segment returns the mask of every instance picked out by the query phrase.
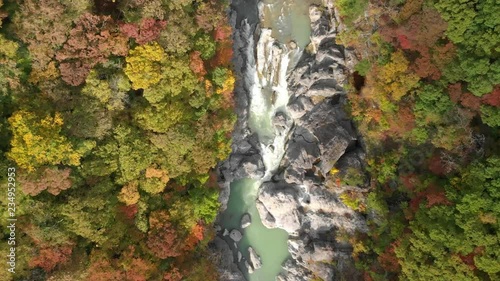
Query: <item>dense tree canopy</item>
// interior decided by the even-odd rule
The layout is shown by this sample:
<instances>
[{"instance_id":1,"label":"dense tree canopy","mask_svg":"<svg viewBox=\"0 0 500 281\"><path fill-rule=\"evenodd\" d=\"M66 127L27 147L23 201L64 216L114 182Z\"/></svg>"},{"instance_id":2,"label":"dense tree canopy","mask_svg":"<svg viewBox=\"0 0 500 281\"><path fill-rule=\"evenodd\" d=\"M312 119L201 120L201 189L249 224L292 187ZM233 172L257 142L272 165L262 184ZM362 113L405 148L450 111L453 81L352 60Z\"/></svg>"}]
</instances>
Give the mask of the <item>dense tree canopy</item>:
<instances>
[{"instance_id":1,"label":"dense tree canopy","mask_svg":"<svg viewBox=\"0 0 500 281\"><path fill-rule=\"evenodd\" d=\"M367 152L367 170L371 176L369 196L344 196L343 201L357 211L366 213L370 229L368 235L359 235L353 242L358 267L365 271L365 280L495 280L499 278L498 221L500 217L498 192L500 176L499 163L499 105L498 101L500 33L499 7L494 1L409 0L405 1L371 1L368 6L362 1L339 1L335 2L345 23L345 30L337 37L337 41L355 49L359 60L354 77L358 84L348 93L351 113L365 139ZM347 175L329 180L352 181Z\"/></svg>"},{"instance_id":2,"label":"dense tree canopy","mask_svg":"<svg viewBox=\"0 0 500 281\"><path fill-rule=\"evenodd\" d=\"M0 151L0 168L16 167L17 194L18 244L16 280L180 280L184 278L217 280L216 271L204 257L210 228L219 207L217 187L206 182L217 162L227 157L230 150L230 135L235 119L232 106L233 77L230 69L231 29L226 24L226 3L210 1L113 1L25 0L0 2ZM8 203L4 196L0 200L1 217L6 219ZM0 280L13 280L11 275L1 274ZM199 15L209 15L212 20L202 21ZM3 173L0 178L2 187L7 179ZM2 254L8 245L4 242L0 247Z\"/></svg>"}]
</instances>

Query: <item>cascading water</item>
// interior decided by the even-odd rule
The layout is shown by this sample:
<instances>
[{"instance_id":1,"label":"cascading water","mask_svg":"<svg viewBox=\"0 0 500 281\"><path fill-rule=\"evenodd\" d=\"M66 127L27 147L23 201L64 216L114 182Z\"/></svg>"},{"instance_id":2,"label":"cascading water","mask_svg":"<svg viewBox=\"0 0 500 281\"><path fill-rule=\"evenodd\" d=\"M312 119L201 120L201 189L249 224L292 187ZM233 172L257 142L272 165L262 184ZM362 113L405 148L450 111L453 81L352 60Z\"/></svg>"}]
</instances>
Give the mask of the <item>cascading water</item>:
<instances>
[{"instance_id":1,"label":"cascading water","mask_svg":"<svg viewBox=\"0 0 500 281\"><path fill-rule=\"evenodd\" d=\"M273 120L278 112L286 115L286 105L289 99L286 80L286 75L290 59L292 52L287 50L287 47L283 45L279 46L277 41L271 36L272 29L262 29L257 48L257 63L256 68L251 68L249 75L253 74L255 83L251 89L251 97L249 117L249 123L250 129L258 134L261 145L262 156L265 167L265 174L261 181L268 181L277 168L284 154L287 133L290 128L279 132L273 125Z\"/></svg>"}]
</instances>

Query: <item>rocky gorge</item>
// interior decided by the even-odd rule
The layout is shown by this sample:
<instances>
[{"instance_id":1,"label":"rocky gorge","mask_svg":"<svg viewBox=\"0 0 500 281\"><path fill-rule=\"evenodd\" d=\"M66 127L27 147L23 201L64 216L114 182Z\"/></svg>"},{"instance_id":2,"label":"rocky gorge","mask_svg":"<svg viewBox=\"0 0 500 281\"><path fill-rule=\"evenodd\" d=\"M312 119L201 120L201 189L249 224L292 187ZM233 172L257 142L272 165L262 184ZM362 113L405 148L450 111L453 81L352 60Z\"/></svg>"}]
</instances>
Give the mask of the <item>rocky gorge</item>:
<instances>
[{"instance_id":1,"label":"rocky gorge","mask_svg":"<svg viewBox=\"0 0 500 281\"><path fill-rule=\"evenodd\" d=\"M355 62L353 55L334 41L342 25L331 1L311 5L308 12L311 33L309 46L298 53L296 43L273 41L268 29L261 27L262 4L256 1L237 0L232 2L230 16L234 31L234 60L235 72L238 76L235 89L236 111L238 118L233 135L232 152L229 158L218 166L219 173L221 214L226 212L232 189L231 183L243 179L259 179L255 199L255 205L263 225L268 228L281 228L288 234L287 247L289 255L276 279L286 281L323 280L360 279L352 265L352 246L340 236L350 236L357 232L366 232L367 228L363 217L343 204L339 197L342 192L358 187L341 185L327 187L327 178L333 168L343 175L350 169L362 170L364 157L362 141L345 110L347 77ZM254 248L248 247L243 255L238 244L250 226L258 219L246 213L239 218L239 227L229 229L224 226L224 215L219 215L216 227L217 235L212 244L218 261L222 280L245 280L265 263ZM291 55L298 54L296 64L286 68L286 106L270 106L273 110L271 118L272 134L261 135L252 129L251 118L252 104L255 100L252 87L259 81L246 73L253 67L260 68L261 74L265 71L283 73L283 64L278 64L287 50ZM281 97L274 90L264 93L268 103L273 104ZM277 157L277 167L269 168L269 155ZM257 49L258 44L268 43L269 48ZM270 75L276 80L280 77ZM283 151L279 153L280 143Z\"/></svg>"}]
</instances>

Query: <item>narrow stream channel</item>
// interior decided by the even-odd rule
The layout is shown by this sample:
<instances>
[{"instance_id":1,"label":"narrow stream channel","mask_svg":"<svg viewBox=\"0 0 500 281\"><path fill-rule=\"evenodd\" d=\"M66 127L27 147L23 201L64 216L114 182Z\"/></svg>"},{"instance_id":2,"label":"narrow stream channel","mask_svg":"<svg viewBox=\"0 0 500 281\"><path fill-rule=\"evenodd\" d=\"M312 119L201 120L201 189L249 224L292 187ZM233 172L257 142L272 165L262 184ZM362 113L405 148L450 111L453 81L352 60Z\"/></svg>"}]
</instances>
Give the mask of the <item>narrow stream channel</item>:
<instances>
[{"instance_id":1,"label":"narrow stream channel","mask_svg":"<svg viewBox=\"0 0 500 281\"><path fill-rule=\"evenodd\" d=\"M265 0L259 4L259 10L261 23L260 35L255 47L257 51L249 50L250 61L255 60L255 64L248 67L246 73L242 73L248 81L254 81L250 88L250 107L248 119L249 129L258 135L266 174L260 179L241 179L231 183L231 191L226 211L222 215L223 227L228 230L241 229L240 223L242 216L246 213L250 214L252 222L248 227L242 230L243 237L237 244L238 249L246 260L250 260L248 248L250 245L261 258L262 267L250 274L246 270L242 261L239 265L248 281L274 281L276 277L282 270L282 264L289 256L287 243L288 233L280 228L270 229L262 224L255 202L258 195L259 188L263 182L270 180L276 171L285 152L287 136L289 129L279 130L274 127L273 120L277 113L288 117L286 106L289 100L289 96L286 79L289 72L294 66L305 47L309 42L310 32L309 9L311 1L303 0Z\"/></svg>"}]
</instances>

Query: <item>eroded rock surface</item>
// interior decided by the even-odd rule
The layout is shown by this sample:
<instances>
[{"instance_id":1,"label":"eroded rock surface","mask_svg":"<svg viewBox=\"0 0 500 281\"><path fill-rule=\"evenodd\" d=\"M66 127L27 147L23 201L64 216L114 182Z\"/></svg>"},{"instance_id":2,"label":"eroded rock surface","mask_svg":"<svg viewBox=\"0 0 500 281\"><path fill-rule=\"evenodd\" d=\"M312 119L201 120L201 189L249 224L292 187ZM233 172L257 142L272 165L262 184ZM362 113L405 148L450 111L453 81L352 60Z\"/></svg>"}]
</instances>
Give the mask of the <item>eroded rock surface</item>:
<instances>
[{"instance_id":1,"label":"eroded rock surface","mask_svg":"<svg viewBox=\"0 0 500 281\"><path fill-rule=\"evenodd\" d=\"M321 9L312 6L310 10L312 33L312 53L305 53L288 79L290 98L288 109L294 125L289 137L286 152L281 162L278 174L273 177L273 182L265 182L259 191L257 206L264 224L268 227L277 227L285 229L291 236L288 242L291 258L284 265L285 272L277 280L288 281L309 280L316 276L326 280L339 280L347 275L350 280L360 280L359 273L353 270L351 254L352 248L350 244L337 237L339 232L350 234L367 230L363 217L345 206L338 198L338 193L328 189L325 185L325 177L334 167L340 170L352 168L362 170L364 155L358 135L344 108L347 102L343 86L347 83L346 49L334 43L337 32L337 26L332 9Z\"/></svg>"}]
</instances>

